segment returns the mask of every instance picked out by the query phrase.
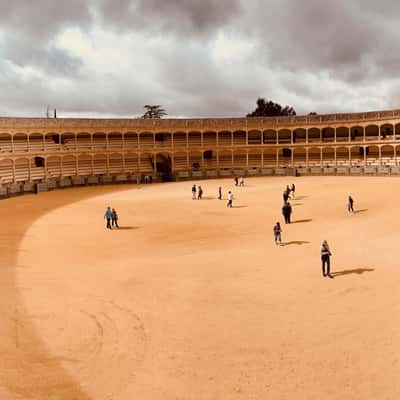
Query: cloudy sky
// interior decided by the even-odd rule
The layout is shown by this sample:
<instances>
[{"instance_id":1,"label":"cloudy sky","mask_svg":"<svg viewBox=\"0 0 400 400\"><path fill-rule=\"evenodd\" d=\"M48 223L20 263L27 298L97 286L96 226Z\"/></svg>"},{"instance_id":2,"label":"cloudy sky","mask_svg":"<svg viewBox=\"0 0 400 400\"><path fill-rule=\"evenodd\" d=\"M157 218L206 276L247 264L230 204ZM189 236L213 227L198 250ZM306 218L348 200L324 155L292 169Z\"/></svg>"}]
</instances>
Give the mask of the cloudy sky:
<instances>
[{"instance_id":1,"label":"cloudy sky","mask_svg":"<svg viewBox=\"0 0 400 400\"><path fill-rule=\"evenodd\" d=\"M71 0L65 1L43 0L0 0L0 116L44 116L47 105L56 107L60 116L127 117L141 115L144 104L163 104L171 117L242 116L254 109L257 97L261 96L295 108L298 114L309 113L364 111L400 107L400 31L399 26L400 4L398 0L238 0Z\"/></svg>"}]
</instances>

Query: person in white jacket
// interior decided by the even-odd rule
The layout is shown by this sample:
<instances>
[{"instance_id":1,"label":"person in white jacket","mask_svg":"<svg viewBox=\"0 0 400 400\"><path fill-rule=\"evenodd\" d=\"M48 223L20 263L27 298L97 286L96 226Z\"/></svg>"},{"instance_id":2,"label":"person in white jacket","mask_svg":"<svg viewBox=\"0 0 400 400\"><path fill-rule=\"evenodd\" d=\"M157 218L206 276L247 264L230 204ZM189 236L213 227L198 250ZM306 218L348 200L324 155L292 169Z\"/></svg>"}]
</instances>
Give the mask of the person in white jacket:
<instances>
[{"instance_id":1,"label":"person in white jacket","mask_svg":"<svg viewBox=\"0 0 400 400\"><path fill-rule=\"evenodd\" d=\"M230 190L228 193L228 201L227 206L228 208L232 208L233 196L232 192Z\"/></svg>"}]
</instances>

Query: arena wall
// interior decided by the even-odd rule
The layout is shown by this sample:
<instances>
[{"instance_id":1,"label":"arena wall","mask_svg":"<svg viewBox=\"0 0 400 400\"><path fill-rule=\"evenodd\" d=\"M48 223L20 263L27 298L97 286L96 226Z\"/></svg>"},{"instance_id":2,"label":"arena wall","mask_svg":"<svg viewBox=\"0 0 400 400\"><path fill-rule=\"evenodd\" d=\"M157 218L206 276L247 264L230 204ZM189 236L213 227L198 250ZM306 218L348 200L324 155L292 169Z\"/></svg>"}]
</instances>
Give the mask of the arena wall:
<instances>
[{"instance_id":1,"label":"arena wall","mask_svg":"<svg viewBox=\"0 0 400 400\"><path fill-rule=\"evenodd\" d=\"M0 118L0 196L80 185L143 181L145 176L151 176L155 180L224 177L239 175L255 176L260 175L327 174L400 174L400 110L376 112L268 118L171 119L104 119Z\"/></svg>"}]
</instances>

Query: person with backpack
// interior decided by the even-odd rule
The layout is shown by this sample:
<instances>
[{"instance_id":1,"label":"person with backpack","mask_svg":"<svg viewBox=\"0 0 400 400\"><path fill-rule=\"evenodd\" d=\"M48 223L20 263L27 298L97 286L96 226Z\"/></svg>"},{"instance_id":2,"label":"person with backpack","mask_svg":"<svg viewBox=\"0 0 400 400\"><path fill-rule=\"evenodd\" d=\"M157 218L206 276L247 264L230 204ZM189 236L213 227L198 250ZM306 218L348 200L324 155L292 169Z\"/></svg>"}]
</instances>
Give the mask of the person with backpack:
<instances>
[{"instance_id":1,"label":"person with backpack","mask_svg":"<svg viewBox=\"0 0 400 400\"><path fill-rule=\"evenodd\" d=\"M322 273L324 277L327 276L331 278L333 277L330 273L330 258L331 254L329 246L326 240L324 240L321 245L320 252L321 256L322 268Z\"/></svg>"},{"instance_id":2,"label":"person with backpack","mask_svg":"<svg viewBox=\"0 0 400 400\"><path fill-rule=\"evenodd\" d=\"M276 222L276 223L273 229L275 241L276 245L278 245L278 240L280 245L281 243L282 245L281 234L282 232L281 227L279 222Z\"/></svg>"}]
</instances>

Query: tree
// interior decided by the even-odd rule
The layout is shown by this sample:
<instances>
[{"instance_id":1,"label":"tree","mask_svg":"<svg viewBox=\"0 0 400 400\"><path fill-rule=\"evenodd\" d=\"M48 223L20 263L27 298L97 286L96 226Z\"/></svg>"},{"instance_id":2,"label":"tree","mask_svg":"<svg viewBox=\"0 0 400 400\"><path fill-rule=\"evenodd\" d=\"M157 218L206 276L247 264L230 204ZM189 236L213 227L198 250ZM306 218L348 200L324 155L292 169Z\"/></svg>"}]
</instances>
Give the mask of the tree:
<instances>
[{"instance_id":1,"label":"tree","mask_svg":"<svg viewBox=\"0 0 400 400\"><path fill-rule=\"evenodd\" d=\"M266 116L270 117L275 116L292 116L296 115L294 108L289 106L282 107L280 104L272 102L271 100L267 101L263 98L258 98L256 102L257 106L255 110L247 115L247 117L259 117Z\"/></svg>"},{"instance_id":2,"label":"tree","mask_svg":"<svg viewBox=\"0 0 400 400\"><path fill-rule=\"evenodd\" d=\"M316 112L311 112L307 115L314 116L318 115L317 114Z\"/></svg>"},{"instance_id":3,"label":"tree","mask_svg":"<svg viewBox=\"0 0 400 400\"><path fill-rule=\"evenodd\" d=\"M161 105L145 105L144 108L146 110L144 114L143 113L142 118L147 119L157 119L161 118L166 115L167 115L167 112L163 109Z\"/></svg>"}]
</instances>

